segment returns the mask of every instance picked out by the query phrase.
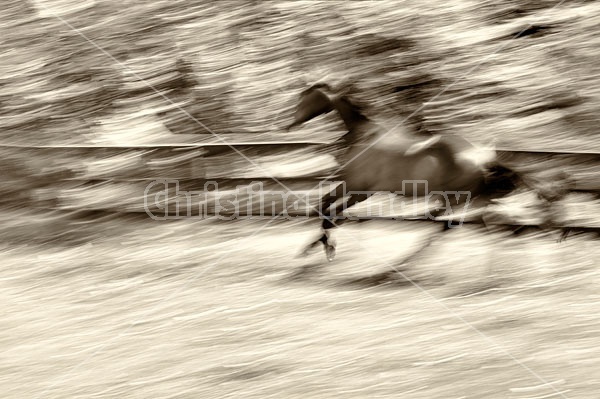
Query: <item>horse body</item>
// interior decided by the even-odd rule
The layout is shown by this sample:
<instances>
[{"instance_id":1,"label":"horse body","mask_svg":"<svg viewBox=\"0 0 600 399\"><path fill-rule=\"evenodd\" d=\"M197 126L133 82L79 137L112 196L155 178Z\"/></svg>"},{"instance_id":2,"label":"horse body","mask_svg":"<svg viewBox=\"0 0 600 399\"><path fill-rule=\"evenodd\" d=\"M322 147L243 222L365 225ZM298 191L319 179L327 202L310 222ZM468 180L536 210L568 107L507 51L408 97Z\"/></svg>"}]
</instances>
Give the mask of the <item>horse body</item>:
<instances>
[{"instance_id":1,"label":"horse body","mask_svg":"<svg viewBox=\"0 0 600 399\"><path fill-rule=\"evenodd\" d=\"M416 143L412 140L404 140L389 145L384 137L382 142L358 144L353 145L340 160L342 165L346 165L340 177L344 181L349 190L364 191L377 191L402 192L406 195L425 195L430 191L467 191L478 192L483 188L484 178L484 171L468 160L456 157L450 144L445 139L411 154L406 154ZM416 185L404 183L426 181L428 185L420 184Z\"/></svg>"},{"instance_id":2,"label":"horse body","mask_svg":"<svg viewBox=\"0 0 600 399\"><path fill-rule=\"evenodd\" d=\"M324 218L322 225L322 234L318 239L308 246L304 253L321 243L324 245L328 259L332 260L336 250L329 240L329 230L342 223L344 219L337 216L342 214L343 210L369 198L374 192L383 192L402 193L408 196L426 196L433 192L470 192L467 200L489 192L489 184L486 180L490 169L485 165L494 159L469 156L476 152L474 146L463 138L455 135L434 136L433 138L419 138L402 127L388 131L365 116L359 107L344 95L336 95L327 84L317 84L301 93L301 100L294 115L294 120L288 130L324 113L336 110L343 121L348 131L340 140L347 149L338 161L341 165L339 178L345 183L345 193L339 190L340 186L322 198L320 215ZM509 181L503 177L494 177L493 185L502 182L510 190L513 186L512 174ZM335 205L340 196L348 196L347 202ZM450 228L450 222L444 222L444 231Z\"/></svg>"},{"instance_id":3,"label":"horse body","mask_svg":"<svg viewBox=\"0 0 600 399\"><path fill-rule=\"evenodd\" d=\"M455 135L437 136L427 139L417 137L402 126L396 126L389 130L373 122L362 113L360 108L345 96L338 96L327 94L325 85L316 89L314 93L304 93L304 97L297 111L293 125L303 123L306 118L312 118L316 112L328 112L335 109L344 122L349 133L341 137L348 149L338 162L343 165L341 177L350 191L373 191L403 192L407 195L426 195L428 191L473 191L476 195L483 187L485 168L467 157L457 156L474 149L473 145L463 138ZM427 181L427 186L404 184L411 181ZM416 186L418 191L412 191Z\"/></svg>"}]
</instances>

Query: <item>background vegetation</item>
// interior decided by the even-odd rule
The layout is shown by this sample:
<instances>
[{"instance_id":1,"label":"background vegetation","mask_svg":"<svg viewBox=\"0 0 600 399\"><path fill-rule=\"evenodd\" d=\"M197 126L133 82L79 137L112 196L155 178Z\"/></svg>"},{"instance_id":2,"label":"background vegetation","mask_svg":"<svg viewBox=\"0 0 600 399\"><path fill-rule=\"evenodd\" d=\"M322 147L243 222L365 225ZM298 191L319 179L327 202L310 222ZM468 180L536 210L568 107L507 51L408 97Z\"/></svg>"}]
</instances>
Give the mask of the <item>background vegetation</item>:
<instances>
[{"instance_id":1,"label":"background vegetation","mask_svg":"<svg viewBox=\"0 0 600 399\"><path fill-rule=\"evenodd\" d=\"M600 107L600 68L597 59L600 4L586 1L482 1L452 0L442 5L434 1L218 1L76 1L40 0L32 1L11 1L2 16L1 141L36 144L149 142L173 134L205 134L209 133L177 109L179 105L215 133L281 134L299 89L318 80L353 82L357 94L372 106L372 116L399 121L425 103L419 115L430 130L456 132L484 144L494 141L517 148L568 149L598 147L595 124ZM319 131L305 133L309 139Z\"/></svg>"}]
</instances>

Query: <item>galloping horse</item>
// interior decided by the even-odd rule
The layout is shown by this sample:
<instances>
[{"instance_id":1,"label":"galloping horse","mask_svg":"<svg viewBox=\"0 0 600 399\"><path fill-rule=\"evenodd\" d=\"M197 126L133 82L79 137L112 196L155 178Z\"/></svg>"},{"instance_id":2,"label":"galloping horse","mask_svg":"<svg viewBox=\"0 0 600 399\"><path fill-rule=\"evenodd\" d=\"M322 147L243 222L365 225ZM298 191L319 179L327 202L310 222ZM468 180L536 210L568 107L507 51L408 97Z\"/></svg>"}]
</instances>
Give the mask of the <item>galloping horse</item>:
<instances>
[{"instance_id":1,"label":"galloping horse","mask_svg":"<svg viewBox=\"0 0 600 399\"><path fill-rule=\"evenodd\" d=\"M319 83L305 90L300 95L300 102L294 114L294 121L288 126L289 130L325 113L336 110L346 126L348 132L340 139L347 149L339 161L341 165L339 179L344 181L346 190L350 193L346 204L342 202L336 206L332 217L332 205L345 194L340 192L341 185L321 199L322 233L318 239L307 246L303 253L323 243L327 258L331 261L335 255L335 247L330 238L330 230L344 221L339 216L344 209L367 199L375 192L402 192L410 196L426 196L433 192L470 192L470 199L485 195L502 195L514 190L521 177L497 164L490 165L468 159L464 154L475 147L461 137L453 135L434 136L428 139L418 138L405 132L389 132L365 116L363 110L347 95L335 93L328 84ZM427 181L427 185L402 184L406 181ZM450 228L450 222L444 222L444 231ZM440 216L442 210L431 215Z\"/></svg>"}]
</instances>

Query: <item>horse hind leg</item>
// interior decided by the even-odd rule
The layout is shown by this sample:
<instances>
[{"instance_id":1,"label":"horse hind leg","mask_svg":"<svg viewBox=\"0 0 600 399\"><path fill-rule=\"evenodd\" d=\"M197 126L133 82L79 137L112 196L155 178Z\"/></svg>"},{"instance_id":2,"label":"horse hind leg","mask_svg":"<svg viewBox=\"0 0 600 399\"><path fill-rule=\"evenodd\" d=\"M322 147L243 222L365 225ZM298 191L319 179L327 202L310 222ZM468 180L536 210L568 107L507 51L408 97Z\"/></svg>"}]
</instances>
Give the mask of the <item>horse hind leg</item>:
<instances>
[{"instance_id":1,"label":"horse hind leg","mask_svg":"<svg viewBox=\"0 0 600 399\"><path fill-rule=\"evenodd\" d=\"M438 221L437 218L443 216L449 216L455 213L451 210L452 209L448 210L442 207L441 208L429 211L429 215L434 223L442 222L442 229L428 238L425 242L421 247L404 258L402 260L399 264L402 265L406 265L410 263L420 256L433 242L444 236L447 232L455 227L450 220L444 220Z\"/></svg>"}]
</instances>

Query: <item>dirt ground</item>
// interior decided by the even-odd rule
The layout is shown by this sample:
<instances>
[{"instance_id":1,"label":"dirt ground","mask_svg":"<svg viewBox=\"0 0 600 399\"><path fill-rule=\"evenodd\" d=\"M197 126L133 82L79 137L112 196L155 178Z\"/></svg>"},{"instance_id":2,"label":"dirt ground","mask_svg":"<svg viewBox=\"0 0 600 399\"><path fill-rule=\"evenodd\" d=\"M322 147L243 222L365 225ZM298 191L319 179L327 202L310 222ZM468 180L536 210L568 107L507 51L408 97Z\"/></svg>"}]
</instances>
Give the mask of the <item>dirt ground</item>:
<instances>
[{"instance_id":1,"label":"dirt ground","mask_svg":"<svg viewBox=\"0 0 600 399\"><path fill-rule=\"evenodd\" d=\"M318 231L318 221L223 221L189 220L169 222L118 219L72 226L71 234L56 240L24 240L26 231L41 236L58 228L50 221L21 215L4 224L0 289L3 304L0 355L2 397L15 398L131 397L136 398L310 397L503 398L593 398L600 390L600 310L597 242L582 234L562 244L556 243L557 233L532 233L517 237L501 232L484 232L482 227L466 225L448 233L406 264L401 261L439 230L439 225L416 222L378 221L346 223L336 234L339 255L329 264L321 251L302 259L294 256Z\"/></svg>"}]
</instances>

